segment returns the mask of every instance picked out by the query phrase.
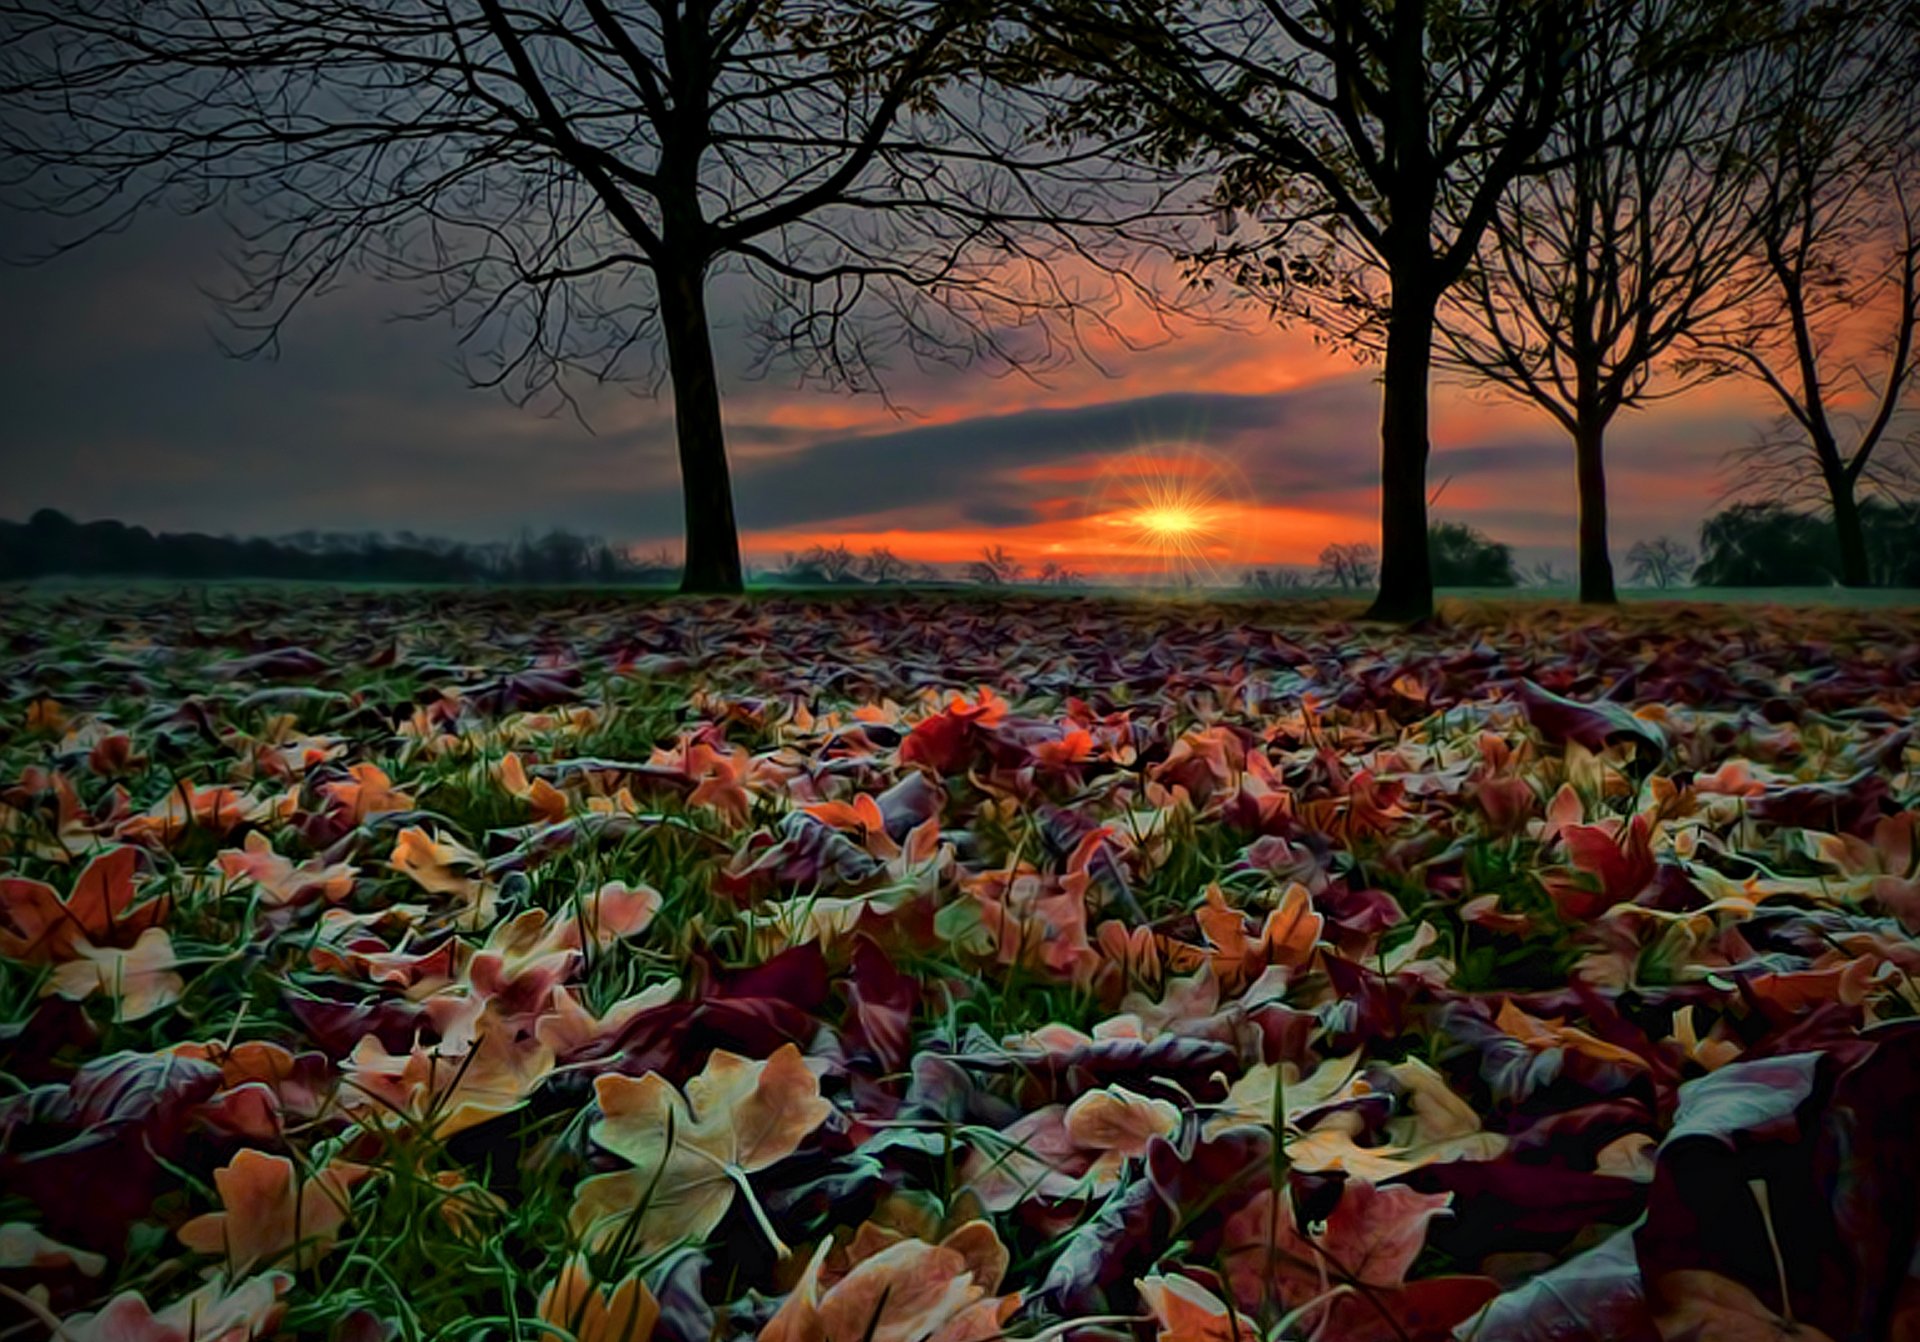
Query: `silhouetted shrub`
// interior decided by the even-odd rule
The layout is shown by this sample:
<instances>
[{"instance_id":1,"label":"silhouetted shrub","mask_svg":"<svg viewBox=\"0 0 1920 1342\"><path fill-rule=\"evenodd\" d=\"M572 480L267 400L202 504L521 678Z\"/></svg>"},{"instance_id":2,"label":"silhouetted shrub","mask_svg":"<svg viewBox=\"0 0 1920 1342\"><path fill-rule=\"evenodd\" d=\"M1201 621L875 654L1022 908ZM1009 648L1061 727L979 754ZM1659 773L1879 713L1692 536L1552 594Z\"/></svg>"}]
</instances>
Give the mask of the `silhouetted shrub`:
<instances>
[{"instance_id":1,"label":"silhouetted shrub","mask_svg":"<svg viewBox=\"0 0 1920 1342\"><path fill-rule=\"evenodd\" d=\"M1474 528L1463 523L1443 522L1431 525L1428 533L1429 553L1434 586L1455 587L1514 587L1520 583L1510 546L1491 540Z\"/></svg>"},{"instance_id":2,"label":"silhouetted shrub","mask_svg":"<svg viewBox=\"0 0 1920 1342\"><path fill-rule=\"evenodd\" d=\"M1840 567L1837 538L1829 519L1775 502L1737 504L1710 517L1701 528L1702 561L1694 576L1698 585L1739 587L1824 586L1838 582ZM1920 504L1870 501L1861 505L1862 525L1868 551L1870 571L1876 584L1900 586L1920 586Z\"/></svg>"}]
</instances>

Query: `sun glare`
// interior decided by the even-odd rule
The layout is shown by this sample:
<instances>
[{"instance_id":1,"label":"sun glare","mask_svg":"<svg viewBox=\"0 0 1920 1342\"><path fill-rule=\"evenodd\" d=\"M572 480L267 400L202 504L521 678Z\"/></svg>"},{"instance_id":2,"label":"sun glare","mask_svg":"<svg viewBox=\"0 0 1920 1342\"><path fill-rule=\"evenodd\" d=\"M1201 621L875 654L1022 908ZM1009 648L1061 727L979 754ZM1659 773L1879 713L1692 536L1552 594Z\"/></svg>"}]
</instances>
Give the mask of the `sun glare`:
<instances>
[{"instance_id":1,"label":"sun glare","mask_svg":"<svg viewBox=\"0 0 1920 1342\"><path fill-rule=\"evenodd\" d=\"M1143 528L1159 536L1174 538L1203 528L1205 524L1204 518L1197 512L1184 506L1172 506L1145 511L1137 519Z\"/></svg>"},{"instance_id":2,"label":"sun glare","mask_svg":"<svg viewBox=\"0 0 1920 1342\"><path fill-rule=\"evenodd\" d=\"M1120 569L1182 585L1215 579L1238 551L1237 505L1244 490L1238 476L1194 447L1184 445L1170 451L1131 454L1106 472L1089 501L1087 518L1102 537L1095 543Z\"/></svg>"}]
</instances>

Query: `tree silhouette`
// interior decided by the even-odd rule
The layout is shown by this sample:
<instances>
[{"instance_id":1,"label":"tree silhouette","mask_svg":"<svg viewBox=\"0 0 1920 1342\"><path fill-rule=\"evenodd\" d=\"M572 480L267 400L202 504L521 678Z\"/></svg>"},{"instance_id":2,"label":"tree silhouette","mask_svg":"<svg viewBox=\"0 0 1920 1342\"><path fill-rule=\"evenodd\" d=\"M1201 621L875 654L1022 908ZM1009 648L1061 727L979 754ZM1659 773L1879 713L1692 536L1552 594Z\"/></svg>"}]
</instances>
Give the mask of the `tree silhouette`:
<instances>
[{"instance_id":1,"label":"tree silhouette","mask_svg":"<svg viewBox=\"0 0 1920 1342\"><path fill-rule=\"evenodd\" d=\"M1609 25L1587 25L1568 69L1568 109L1543 150L1551 169L1520 179L1502 198L1475 263L1450 291L1442 309L1445 357L1548 413L1571 438L1576 463L1579 593L1583 602L1614 601L1603 442L1619 412L1680 391L1718 370L1697 360L1682 365L1669 356L1689 330L1739 305L1753 284L1737 272L1751 236L1755 153L1763 135L1758 53L1768 30L1749 0L1645 0Z\"/></svg>"},{"instance_id":2,"label":"tree silhouette","mask_svg":"<svg viewBox=\"0 0 1920 1342\"><path fill-rule=\"evenodd\" d=\"M1268 300L1275 314L1303 313L1383 354L1381 567L1375 617L1416 620L1432 612L1432 580L1427 551L1428 397L1438 303L1471 262L1501 194L1531 169L1562 109L1563 81L1580 26L1609 24L1622 0L1592 3L1558 0L1233 0L1197 6L1170 0L1037 0L1027 8L1042 60L1084 83L1086 93L1062 125L1095 136L1145 128L1138 146L1160 161L1194 161L1214 171L1223 238L1189 258L1203 282L1219 275Z\"/></svg>"},{"instance_id":3,"label":"tree silhouette","mask_svg":"<svg viewBox=\"0 0 1920 1342\"><path fill-rule=\"evenodd\" d=\"M1755 203L1753 262L1758 288L1752 301L1700 333L1695 345L1704 364L1751 378L1765 387L1783 411L1778 426L1735 455L1732 495L1793 505L1816 503L1832 512L1841 583L1865 587L1873 578L1861 496L1871 490L1895 491L1912 479L1911 462L1898 451L1920 438L1920 185L1920 27L1892 8L1816 5L1772 52L1772 75L1781 112L1757 161L1762 189ZM1878 344L1862 334L1878 323Z\"/></svg>"},{"instance_id":4,"label":"tree silhouette","mask_svg":"<svg viewBox=\"0 0 1920 1342\"><path fill-rule=\"evenodd\" d=\"M1372 545L1363 543L1334 543L1325 547L1319 555L1317 576L1323 583L1345 590L1364 588L1373 583L1377 569L1376 551Z\"/></svg>"},{"instance_id":5,"label":"tree silhouette","mask_svg":"<svg viewBox=\"0 0 1920 1342\"><path fill-rule=\"evenodd\" d=\"M457 326L473 383L576 408L574 378L671 383L686 529L685 588L738 591L741 569L708 296L716 275L743 275L752 368L786 365L805 383L876 392L888 358L1033 369L1070 355L1086 323L1112 330L1101 304L1160 301L1132 278L1138 266L1128 222L1157 217L1154 191L1084 171L1085 149L1037 150L1019 88L986 76L996 0L559 0L533 7L473 0L0 0L0 152L7 184L31 205L72 222L62 250L120 228L144 208L221 209L237 229L237 288L227 296L244 353L271 350L288 315L354 267L405 283Z\"/></svg>"},{"instance_id":6,"label":"tree silhouette","mask_svg":"<svg viewBox=\"0 0 1920 1342\"><path fill-rule=\"evenodd\" d=\"M1671 537L1661 537L1639 542L1630 548L1627 558L1633 580L1640 585L1666 589L1684 584L1695 566L1694 554L1683 542Z\"/></svg>"},{"instance_id":7,"label":"tree silhouette","mask_svg":"<svg viewBox=\"0 0 1920 1342\"><path fill-rule=\"evenodd\" d=\"M873 546L860 563L861 573L870 581L881 584L897 583L905 580L911 571L910 564L895 555L889 547Z\"/></svg>"},{"instance_id":8,"label":"tree silhouette","mask_svg":"<svg viewBox=\"0 0 1920 1342\"><path fill-rule=\"evenodd\" d=\"M968 569L969 578L978 584L990 586L1002 586L1017 583L1024 575L1024 565L1001 546L984 547L980 560L973 562Z\"/></svg>"}]
</instances>

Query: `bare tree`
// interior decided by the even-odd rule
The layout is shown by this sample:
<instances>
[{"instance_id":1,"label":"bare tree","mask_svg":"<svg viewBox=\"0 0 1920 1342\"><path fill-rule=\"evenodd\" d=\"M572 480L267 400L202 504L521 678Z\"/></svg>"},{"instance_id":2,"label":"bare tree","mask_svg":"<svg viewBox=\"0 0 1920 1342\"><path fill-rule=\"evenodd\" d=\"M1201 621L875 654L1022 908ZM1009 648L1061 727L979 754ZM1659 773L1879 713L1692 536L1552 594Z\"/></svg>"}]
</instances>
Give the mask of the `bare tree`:
<instances>
[{"instance_id":1,"label":"bare tree","mask_svg":"<svg viewBox=\"0 0 1920 1342\"><path fill-rule=\"evenodd\" d=\"M650 393L671 382L687 536L683 585L690 590L739 590L742 575L708 298L716 275L743 274L755 368L776 362L821 385L877 392L889 357L1036 370L1072 354L1088 322L1123 340L1107 309L1117 301L1160 302L1141 282L1136 226L1157 218L1155 188L1086 171L1086 147L1037 148L1020 88L986 77L997 0L441 0L0 0L0 178L31 207L72 221L62 250L121 227L146 207L222 210L240 234L232 309L246 353L272 349L290 313L355 267L424 289L423 308L455 322L473 383L575 409L574 381L638 378Z\"/></svg>"},{"instance_id":2,"label":"bare tree","mask_svg":"<svg viewBox=\"0 0 1920 1342\"><path fill-rule=\"evenodd\" d=\"M1662 589L1683 585L1695 569L1695 557L1691 549L1683 542L1671 537L1660 537L1653 540L1637 542L1629 551L1627 556L1633 581L1637 584Z\"/></svg>"},{"instance_id":3,"label":"bare tree","mask_svg":"<svg viewBox=\"0 0 1920 1342\"><path fill-rule=\"evenodd\" d=\"M1428 397L1437 305L1470 264L1502 193L1534 164L1561 110L1564 78L1582 13L1604 24L1617 4L1548 0L1233 0L1196 6L1172 0L1038 0L1027 9L1045 58L1089 86L1066 126L1096 136L1146 129L1141 145L1160 158L1202 163L1215 172L1222 239L1190 258L1203 285L1222 274L1241 290L1266 298L1275 317L1304 313L1335 334L1383 351L1381 568L1376 617L1420 620L1433 610L1427 536Z\"/></svg>"},{"instance_id":4,"label":"bare tree","mask_svg":"<svg viewBox=\"0 0 1920 1342\"><path fill-rule=\"evenodd\" d=\"M1017 583L1024 574L1024 565L1000 545L983 548L981 559L969 565L968 573L971 580L981 585L1002 586Z\"/></svg>"},{"instance_id":5,"label":"bare tree","mask_svg":"<svg viewBox=\"0 0 1920 1342\"><path fill-rule=\"evenodd\" d=\"M1737 273L1751 234L1756 149L1763 133L1755 75L1765 25L1749 0L1645 0L1606 23L1587 24L1568 69L1568 107L1542 152L1552 168L1521 179L1501 198L1478 255L1441 307L1445 359L1548 413L1571 438L1577 470L1579 599L1604 603L1616 600L1609 544L1604 451L1605 433L1621 411L1676 393L1717 371L1712 365L1670 358L1686 333L1739 305L1752 286Z\"/></svg>"},{"instance_id":6,"label":"bare tree","mask_svg":"<svg viewBox=\"0 0 1920 1342\"><path fill-rule=\"evenodd\" d=\"M812 547L801 558L802 566L817 570L828 582L836 584L844 583L853 579L860 562L844 542L837 542L830 546L822 544Z\"/></svg>"},{"instance_id":7,"label":"bare tree","mask_svg":"<svg viewBox=\"0 0 1920 1342\"><path fill-rule=\"evenodd\" d=\"M860 564L861 571L868 580L880 584L896 583L904 580L910 572L908 563L897 556L887 547L877 546L871 548Z\"/></svg>"},{"instance_id":8,"label":"bare tree","mask_svg":"<svg viewBox=\"0 0 1920 1342\"><path fill-rule=\"evenodd\" d=\"M1365 588L1374 582L1376 571L1376 553L1372 545L1364 543L1334 543L1325 547L1319 555L1317 577L1322 583L1346 590Z\"/></svg>"},{"instance_id":9,"label":"bare tree","mask_svg":"<svg viewBox=\"0 0 1920 1342\"><path fill-rule=\"evenodd\" d=\"M1783 411L1778 426L1736 456L1732 495L1825 506L1833 518L1843 585L1868 586L1873 576L1861 513L1863 492L1896 489L1911 479L1911 461L1900 459L1920 414L1920 119L1920 30L1894 7L1811 5L1772 55L1780 114L1758 164L1763 189L1755 205L1753 262L1759 287L1753 300L1698 336L1695 351L1705 364L1754 379L1769 390Z\"/></svg>"}]
</instances>

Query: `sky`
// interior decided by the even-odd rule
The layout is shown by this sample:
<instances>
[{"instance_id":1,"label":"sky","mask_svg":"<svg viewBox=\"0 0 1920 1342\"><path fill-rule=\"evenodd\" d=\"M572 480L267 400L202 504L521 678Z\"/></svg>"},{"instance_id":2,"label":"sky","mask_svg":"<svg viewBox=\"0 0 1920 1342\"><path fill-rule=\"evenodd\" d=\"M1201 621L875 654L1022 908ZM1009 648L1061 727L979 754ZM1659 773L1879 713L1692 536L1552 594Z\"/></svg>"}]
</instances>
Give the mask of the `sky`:
<instances>
[{"instance_id":1,"label":"sky","mask_svg":"<svg viewBox=\"0 0 1920 1342\"><path fill-rule=\"evenodd\" d=\"M393 320L410 296L370 279L351 279L296 313L274 361L225 356L217 302L225 237L213 217L157 216L39 268L0 268L0 517L22 518L41 506L169 530L276 536L302 530L403 531L482 542L560 526L645 551L677 543L680 523L670 404L615 387L582 398L589 429L566 415L544 416L464 384L450 327ZM1152 541L1124 523L1166 496L1198 517L1207 567L1228 577L1249 566L1311 566L1325 544L1375 540L1378 502L1377 370L1316 342L1310 328L1184 326L1137 354L1108 351L1101 369L1077 362L1038 383L969 370L908 371L891 384L899 412L870 397L799 391L775 377L748 379L737 326L719 302L716 331L743 549L763 567L812 544L887 545L902 557L952 565L997 544L1031 567L1052 561L1094 576L1139 570ZM1521 563L1573 567L1571 447L1540 410L1443 381L1432 414L1434 511L1512 545ZM1724 382L1627 414L1609 443L1614 554L1658 534L1692 539L1726 484L1721 461L1772 416L1751 386ZM31 249L35 225L14 220L11 248Z\"/></svg>"}]
</instances>

